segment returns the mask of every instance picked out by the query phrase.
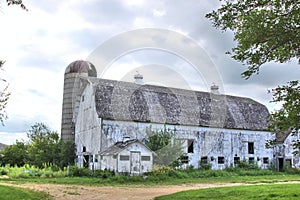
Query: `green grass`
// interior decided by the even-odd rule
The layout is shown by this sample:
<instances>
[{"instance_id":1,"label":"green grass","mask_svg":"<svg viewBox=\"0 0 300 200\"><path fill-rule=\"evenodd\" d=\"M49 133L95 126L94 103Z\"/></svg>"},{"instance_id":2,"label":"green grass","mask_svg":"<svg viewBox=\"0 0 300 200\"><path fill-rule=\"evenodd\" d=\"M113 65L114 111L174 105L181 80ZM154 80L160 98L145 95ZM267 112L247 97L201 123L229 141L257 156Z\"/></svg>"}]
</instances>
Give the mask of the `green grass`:
<instances>
[{"instance_id":1,"label":"green grass","mask_svg":"<svg viewBox=\"0 0 300 200\"><path fill-rule=\"evenodd\" d=\"M291 200L296 199L300 199L300 189L299 191L300 184L272 184L272 185L238 186L232 187L214 188L208 189L192 190L180 192L174 194L158 197L154 199L159 200L174 200L174 199L178 200L182 199L186 200L187 199L191 200L196 199L201 199L220 200L224 199L225 200L229 199L234 200L234 199L241 200L245 199L246 200L252 200L261 199L265 200L286 199Z\"/></svg>"},{"instance_id":2,"label":"green grass","mask_svg":"<svg viewBox=\"0 0 300 200\"><path fill-rule=\"evenodd\" d=\"M143 185L147 186L158 185L177 185L189 183L246 183L250 184L261 183L268 183L294 181L300 181L300 169L295 169L284 172L280 172L272 170L258 169L228 168L224 170L201 170L197 169L177 170L167 166L161 167L157 167L150 172L142 176L114 175L114 172L97 170L95 171L91 171L87 169L73 166L67 171L66 169L54 171L51 167L40 169L33 166L26 165L23 167L9 167L11 166L0 167L0 181L9 181L16 184L29 182L38 183L69 184L78 185L93 185L97 186L110 185L122 186L123 185Z\"/></svg>"},{"instance_id":3,"label":"green grass","mask_svg":"<svg viewBox=\"0 0 300 200\"><path fill-rule=\"evenodd\" d=\"M291 175L279 174L277 175L253 176L240 176L220 177L198 178L173 178L171 177L163 180L140 177L120 176L116 176L108 178L86 177L72 177L50 178L42 178L38 177L24 178L16 178L2 179L1 181L17 184L27 183L29 182L33 183L48 184L60 184L79 185L100 186L104 186L111 185L109 186L138 185L143 186L166 185L194 184L201 183L211 184L218 183L244 183L249 184L266 183L287 182L296 181L300 181L300 175Z\"/></svg>"},{"instance_id":4,"label":"green grass","mask_svg":"<svg viewBox=\"0 0 300 200\"><path fill-rule=\"evenodd\" d=\"M26 200L47 200L52 198L47 194L40 192L36 192L32 190L19 188L8 186L6 186L0 185L0 200L15 200L19 199Z\"/></svg>"}]
</instances>

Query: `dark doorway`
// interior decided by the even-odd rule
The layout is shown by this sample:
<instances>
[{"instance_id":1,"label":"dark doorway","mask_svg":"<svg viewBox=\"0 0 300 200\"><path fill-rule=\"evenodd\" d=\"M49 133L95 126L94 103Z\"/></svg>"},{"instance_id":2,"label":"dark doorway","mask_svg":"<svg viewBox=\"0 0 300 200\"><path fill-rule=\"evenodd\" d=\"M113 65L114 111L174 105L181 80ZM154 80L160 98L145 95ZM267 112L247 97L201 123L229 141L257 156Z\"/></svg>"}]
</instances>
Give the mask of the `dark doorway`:
<instances>
[{"instance_id":1,"label":"dark doorway","mask_svg":"<svg viewBox=\"0 0 300 200\"><path fill-rule=\"evenodd\" d=\"M88 168L89 166L89 155L84 155L83 166L84 168Z\"/></svg>"},{"instance_id":2,"label":"dark doorway","mask_svg":"<svg viewBox=\"0 0 300 200\"><path fill-rule=\"evenodd\" d=\"M283 171L283 169L284 161L283 163L284 159L282 158L278 158L278 169L279 171Z\"/></svg>"},{"instance_id":3,"label":"dark doorway","mask_svg":"<svg viewBox=\"0 0 300 200\"><path fill-rule=\"evenodd\" d=\"M188 142L188 153L194 153L194 140L193 139L189 139Z\"/></svg>"}]
</instances>

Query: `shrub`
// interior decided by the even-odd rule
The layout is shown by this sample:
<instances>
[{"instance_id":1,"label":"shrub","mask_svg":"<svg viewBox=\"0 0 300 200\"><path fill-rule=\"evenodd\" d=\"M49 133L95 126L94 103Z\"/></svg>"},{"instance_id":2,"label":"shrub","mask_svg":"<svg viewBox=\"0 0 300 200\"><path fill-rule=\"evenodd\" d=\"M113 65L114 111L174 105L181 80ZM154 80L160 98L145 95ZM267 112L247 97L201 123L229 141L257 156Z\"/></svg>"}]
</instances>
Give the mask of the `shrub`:
<instances>
[{"instance_id":1,"label":"shrub","mask_svg":"<svg viewBox=\"0 0 300 200\"><path fill-rule=\"evenodd\" d=\"M69 176L75 176L79 177L88 176L92 176L92 171L86 168L84 168L76 166L71 166L69 169Z\"/></svg>"},{"instance_id":2,"label":"shrub","mask_svg":"<svg viewBox=\"0 0 300 200\"><path fill-rule=\"evenodd\" d=\"M249 169L258 169L256 170L262 169L256 164L258 163L250 163L245 160L247 159L244 159L238 163L236 167L236 168Z\"/></svg>"},{"instance_id":3,"label":"shrub","mask_svg":"<svg viewBox=\"0 0 300 200\"><path fill-rule=\"evenodd\" d=\"M200 161L199 165L199 169L206 170L211 170L212 169L212 165L211 164L206 162L207 163L203 162Z\"/></svg>"},{"instance_id":4,"label":"shrub","mask_svg":"<svg viewBox=\"0 0 300 200\"><path fill-rule=\"evenodd\" d=\"M96 170L93 172L93 176L96 177L107 179L108 178L115 176L115 173L113 171L105 170Z\"/></svg>"},{"instance_id":5,"label":"shrub","mask_svg":"<svg viewBox=\"0 0 300 200\"><path fill-rule=\"evenodd\" d=\"M3 167L1 167L0 170L0 175L8 175L9 171L7 168Z\"/></svg>"}]
</instances>

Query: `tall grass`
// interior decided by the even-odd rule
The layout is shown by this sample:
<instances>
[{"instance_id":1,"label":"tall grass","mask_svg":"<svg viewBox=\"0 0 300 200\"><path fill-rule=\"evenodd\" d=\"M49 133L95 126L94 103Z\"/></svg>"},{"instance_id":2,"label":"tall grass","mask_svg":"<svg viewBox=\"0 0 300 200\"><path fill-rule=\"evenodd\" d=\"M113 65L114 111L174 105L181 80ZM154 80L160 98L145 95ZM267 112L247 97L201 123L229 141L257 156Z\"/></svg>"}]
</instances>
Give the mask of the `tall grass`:
<instances>
[{"instance_id":1,"label":"tall grass","mask_svg":"<svg viewBox=\"0 0 300 200\"><path fill-rule=\"evenodd\" d=\"M128 174L117 175L113 172L105 170L104 171L98 170L92 171L85 168L81 168L76 166L72 166L68 168L65 168L62 170L54 166L45 166L41 169L30 165L26 165L22 167L14 167L8 166L0 167L0 178L2 174L2 176L12 178L53 178L76 177L84 177L97 178L93 181L100 183L107 183L111 182L118 183L126 183L133 182L131 183L158 182L194 179L223 178L238 177L273 176L280 175L284 175L295 174L300 175L300 169L290 169L285 172L279 172L272 170L252 168L235 168L231 167L224 170L215 170L193 169L191 168L183 170L176 170L173 168L168 166L160 167L155 166L151 172L146 173L141 176L128 176Z\"/></svg>"},{"instance_id":2,"label":"tall grass","mask_svg":"<svg viewBox=\"0 0 300 200\"><path fill-rule=\"evenodd\" d=\"M14 178L25 178L40 177L44 178L45 177L49 178L52 177L66 177L67 175L67 171L66 169L62 170L57 168L53 166L46 166L43 168L42 169L37 167L26 164L22 167L20 167L14 166L14 167L7 165L3 167L0 167L0 175L9 176L7 177Z\"/></svg>"}]
</instances>

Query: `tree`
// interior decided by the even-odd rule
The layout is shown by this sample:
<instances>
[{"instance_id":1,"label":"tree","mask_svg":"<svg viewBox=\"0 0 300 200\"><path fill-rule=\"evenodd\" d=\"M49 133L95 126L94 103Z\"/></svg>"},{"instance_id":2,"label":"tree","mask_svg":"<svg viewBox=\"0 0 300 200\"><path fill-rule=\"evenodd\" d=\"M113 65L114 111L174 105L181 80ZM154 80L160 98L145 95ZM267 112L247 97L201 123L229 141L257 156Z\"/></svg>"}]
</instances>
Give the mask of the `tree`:
<instances>
[{"instance_id":1,"label":"tree","mask_svg":"<svg viewBox=\"0 0 300 200\"><path fill-rule=\"evenodd\" d=\"M297 58L300 65L300 7L299 0L242 0L238 1L232 0L223 0L225 3L218 9L207 14L206 17L212 20L214 26L224 31L231 30L234 32L234 40L237 41L237 46L227 53L232 54L232 58L245 64L249 68L241 74L246 80L255 73L259 73L259 68L265 63L272 61L283 63ZM299 101L300 97L299 80L294 81L290 81L287 85L279 86L271 91L273 98L272 102L279 102L283 105L281 109L275 112L270 115L270 123L269 130L273 131L276 135L276 140L267 142L267 146L273 145L283 141L291 132L297 133L299 129L300 117L300 105ZM295 154L299 152L300 144L298 141L294 141Z\"/></svg>"},{"instance_id":2,"label":"tree","mask_svg":"<svg viewBox=\"0 0 300 200\"><path fill-rule=\"evenodd\" d=\"M279 86L271 91L269 91L273 93L273 98L272 102L278 102L282 103L282 108L276 111L270 115L270 124L269 129L276 133L281 133L281 138L282 136L284 140L292 131L292 135L297 135L300 128L300 81L290 81L287 85ZM293 141L294 150L294 154L299 154L300 143L299 141ZM274 141L269 141L269 144L275 145L279 142L277 137Z\"/></svg>"},{"instance_id":3,"label":"tree","mask_svg":"<svg viewBox=\"0 0 300 200\"><path fill-rule=\"evenodd\" d=\"M0 77L0 121L2 124L3 125L4 120L8 119L7 118L7 114L5 111L5 109L7 105L10 94L10 92L8 92L8 85L6 80ZM28 11L28 10L24 4L23 4L22 0L6 0L8 6L13 5L20 5L22 9ZM2 60L0 60L0 70L2 70L2 67L5 62Z\"/></svg>"},{"instance_id":4,"label":"tree","mask_svg":"<svg viewBox=\"0 0 300 200\"><path fill-rule=\"evenodd\" d=\"M75 152L76 148L75 143L74 141L64 141L60 140L58 147L59 159L55 164L60 168L62 169L62 168L67 166L74 165L75 163L76 156Z\"/></svg>"},{"instance_id":5,"label":"tree","mask_svg":"<svg viewBox=\"0 0 300 200\"><path fill-rule=\"evenodd\" d=\"M182 149L182 141L174 139L174 134L171 130L166 128L166 126L164 126L164 128L160 130L156 130L154 131L150 129L152 128L146 130L146 132L148 136L148 138L144 140L144 142L150 149L156 153L154 157L154 163L161 166L168 165L174 166L174 163L176 163L176 167L180 165L182 165L178 161L183 154Z\"/></svg>"},{"instance_id":6,"label":"tree","mask_svg":"<svg viewBox=\"0 0 300 200\"><path fill-rule=\"evenodd\" d=\"M7 112L6 114L5 109L7 105L10 94L10 92L8 92L8 84L6 80L0 77L0 121L2 124L2 126L5 119L6 121L7 117ZM0 70L2 70L2 65L3 67L4 62L0 60Z\"/></svg>"},{"instance_id":7,"label":"tree","mask_svg":"<svg viewBox=\"0 0 300 200\"><path fill-rule=\"evenodd\" d=\"M45 124L41 123L37 123L32 126L30 130L28 131L27 135L30 140L30 144L28 150L29 163L38 167L42 167L46 164L47 165L55 165L61 168L74 164L75 156L75 143L72 141L66 141L66 142L59 140L59 136L57 132L51 131Z\"/></svg>"},{"instance_id":8,"label":"tree","mask_svg":"<svg viewBox=\"0 0 300 200\"><path fill-rule=\"evenodd\" d=\"M59 137L57 132L53 132L49 130L49 129L45 124L41 123L36 123L35 125L31 126L31 129L27 132L27 136L30 140L30 145L28 150L30 161L29 159L30 164L34 165L38 167L43 167L44 164L51 164L55 163L55 161L59 160L57 149L57 146L59 141Z\"/></svg>"},{"instance_id":9,"label":"tree","mask_svg":"<svg viewBox=\"0 0 300 200\"><path fill-rule=\"evenodd\" d=\"M232 58L247 65L248 69L242 73L242 76L247 79L253 74L259 72L259 68L265 63L272 61L283 63L295 58L300 60L300 5L298 0L241 0L237 1L231 0L223 0L225 3L218 9L207 14L206 17L210 19L215 27L224 31L231 30L234 32L234 40L237 41L237 46L227 53L232 54Z\"/></svg>"},{"instance_id":10,"label":"tree","mask_svg":"<svg viewBox=\"0 0 300 200\"><path fill-rule=\"evenodd\" d=\"M6 147L1 153L2 155L1 162L0 164L3 165L10 164L8 165L15 166L22 166L27 163L28 159L28 147L24 142L16 141L16 144L11 145Z\"/></svg>"},{"instance_id":11,"label":"tree","mask_svg":"<svg viewBox=\"0 0 300 200\"><path fill-rule=\"evenodd\" d=\"M51 131L45 124L41 123L36 123L35 125L31 126L31 129L27 132L27 136L31 140L27 143L16 141L16 144L10 145L0 152L0 165L6 165L6 164L22 166L25 164L33 165L37 167L42 168L46 166L55 166L61 169L69 165L73 165L76 157L75 152L75 145L74 141L65 141L59 140L59 136L57 132Z\"/></svg>"},{"instance_id":12,"label":"tree","mask_svg":"<svg viewBox=\"0 0 300 200\"><path fill-rule=\"evenodd\" d=\"M7 4L8 6L13 5L20 5L20 7L24 10L28 11L28 10L24 4L23 4L22 0L6 0L7 2Z\"/></svg>"}]
</instances>

